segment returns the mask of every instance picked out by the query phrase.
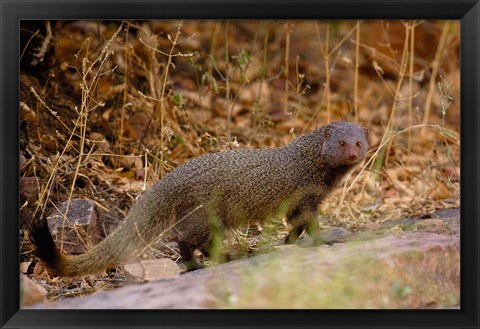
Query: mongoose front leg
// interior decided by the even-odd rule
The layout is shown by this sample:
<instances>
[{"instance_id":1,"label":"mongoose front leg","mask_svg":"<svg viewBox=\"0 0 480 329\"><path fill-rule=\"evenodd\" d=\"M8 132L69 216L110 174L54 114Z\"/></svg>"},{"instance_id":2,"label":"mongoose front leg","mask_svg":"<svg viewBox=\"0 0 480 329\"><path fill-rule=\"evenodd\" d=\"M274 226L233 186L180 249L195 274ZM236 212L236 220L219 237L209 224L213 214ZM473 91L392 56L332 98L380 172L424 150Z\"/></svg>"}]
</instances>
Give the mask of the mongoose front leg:
<instances>
[{"instance_id":1,"label":"mongoose front leg","mask_svg":"<svg viewBox=\"0 0 480 329\"><path fill-rule=\"evenodd\" d=\"M317 219L317 208L320 201L319 197L315 195L308 195L300 200L299 202L287 216L287 219L293 227L284 241L285 244L291 244L295 243L299 236L306 230L313 240L315 245L322 244L322 240L320 237L320 228Z\"/></svg>"},{"instance_id":2,"label":"mongoose front leg","mask_svg":"<svg viewBox=\"0 0 480 329\"><path fill-rule=\"evenodd\" d=\"M215 212L206 210L200 206L192 211L187 211L187 215L179 216L183 220L178 222L176 230L178 235L175 241L177 241L182 258L182 262L188 271L206 267L194 257L194 251L197 249L201 250L203 254L216 262L222 263L226 260L222 253L224 236L224 231L223 222Z\"/></svg>"}]
</instances>

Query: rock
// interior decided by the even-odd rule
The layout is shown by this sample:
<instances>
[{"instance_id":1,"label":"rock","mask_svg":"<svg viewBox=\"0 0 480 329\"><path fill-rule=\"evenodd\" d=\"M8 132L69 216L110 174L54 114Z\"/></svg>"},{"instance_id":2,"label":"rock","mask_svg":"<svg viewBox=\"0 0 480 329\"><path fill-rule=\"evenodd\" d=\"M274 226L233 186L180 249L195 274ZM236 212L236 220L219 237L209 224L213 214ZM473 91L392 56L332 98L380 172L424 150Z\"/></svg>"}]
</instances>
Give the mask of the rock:
<instances>
[{"instance_id":1,"label":"rock","mask_svg":"<svg viewBox=\"0 0 480 329\"><path fill-rule=\"evenodd\" d=\"M89 246L95 245L103 239L104 235L99 222L94 201L83 199L73 199L70 203L67 218L65 222L62 213L66 212L67 202L62 203L58 210L53 211L47 218L48 225L58 248L62 246L62 225L64 225L63 242L63 251L70 254L76 254L85 252Z\"/></svg>"},{"instance_id":2,"label":"rock","mask_svg":"<svg viewBox=\"0 0 480 329\"><path fill-rule=\"evenodd\" d=\"M345 241L352 236L352 233L342 228L338 227L332 227L322 230L321 230L319 239L314 243L317 245L325 244L330 245L336 243L341 243ZM308 234L304 234L306 235L296 243L298 245L302 247L307 247L311 246L314 242ZM288 245L280 246L280 248L288 247Z\"/></svg>"},{"instance_id":3,"label":"rock","mask_svg":"<svg viewBox=\"0 0 480 329\"><path fill-rule=\"evenodd\" d=\"M136 263L126 264L124 267L126 278L126 283L136 283L147 282L164 279L173 279L178 278L181 271L180 267L174 262L171 259L166 258L162 259L142 260Z\"/></svg>"},{"instance_id":4,"label":"rock","mask_svg":"<svg viewBox=\"0 0 480 329\"><path fill-rule=\"evenodd\" d=\"M32 262L33 261L29 261L25 262L21 262L19 268L21 273L27 273L28 270Z\"/></svg>"},{"instance_id":5,"label":"rock","mask_svg":"<svg viewBox=\"0 0 480 329\"><path fill-rule=\"evenodd\" d=\"M20 274L20 306L23 307L32 305L36 303L43 302L46 300L47 291L40 285L31 280L29 277L23 274Z\"/></svg>"},{"instance_id":6,"label":"rock","mask_svg":"<svg viewBox=\"0 0 480 329\"><path fill-rule=\"evenodd\" d=\"M324 230L320 233L321 238L328 244L343 242L349 237L353 234L344 229L339 227L333 227L328 229Z\"/></svg>"}]
</instances>

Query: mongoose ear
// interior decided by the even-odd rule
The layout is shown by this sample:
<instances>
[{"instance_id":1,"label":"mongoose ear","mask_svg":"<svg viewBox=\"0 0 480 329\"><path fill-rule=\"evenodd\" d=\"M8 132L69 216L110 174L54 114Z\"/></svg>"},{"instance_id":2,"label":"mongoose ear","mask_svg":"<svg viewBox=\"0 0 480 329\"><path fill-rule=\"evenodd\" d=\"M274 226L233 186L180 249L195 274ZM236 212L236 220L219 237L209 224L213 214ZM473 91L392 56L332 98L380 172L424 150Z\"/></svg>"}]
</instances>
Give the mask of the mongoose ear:
<instances>
[{"instance_id":1,"label":"mongoose ear","mask_svg":"<svg viewBox=\"0 0 480 329\"><path fill-rule=\"evenodd\" d=\"M366 139L368 140L369 136L369 129L368 129L364 127L363 126L363 131Z\"/></svg>"}]
</instances>

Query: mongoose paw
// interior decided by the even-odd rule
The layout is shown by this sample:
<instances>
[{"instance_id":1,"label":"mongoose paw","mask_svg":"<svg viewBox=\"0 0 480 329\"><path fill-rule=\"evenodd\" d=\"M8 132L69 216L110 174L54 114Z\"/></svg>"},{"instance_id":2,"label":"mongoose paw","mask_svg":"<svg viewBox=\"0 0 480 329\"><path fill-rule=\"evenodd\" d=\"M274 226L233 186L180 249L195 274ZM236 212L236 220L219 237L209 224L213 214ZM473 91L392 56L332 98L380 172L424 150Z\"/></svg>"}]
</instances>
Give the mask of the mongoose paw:
<instances>
[{"instance_id":1,"label":"mongoose paw","mask_svg":"<svg viewBox=\"0 0 480 329\"><path fill-rule=\"evenodd\" d=\"M201 263L196 260L188 260L190 261L185 261L179 264L179 266L182 270L183 271L188 272L199 269L205 268L207 267L205 264Z\"/></svg>"}]
</instances>

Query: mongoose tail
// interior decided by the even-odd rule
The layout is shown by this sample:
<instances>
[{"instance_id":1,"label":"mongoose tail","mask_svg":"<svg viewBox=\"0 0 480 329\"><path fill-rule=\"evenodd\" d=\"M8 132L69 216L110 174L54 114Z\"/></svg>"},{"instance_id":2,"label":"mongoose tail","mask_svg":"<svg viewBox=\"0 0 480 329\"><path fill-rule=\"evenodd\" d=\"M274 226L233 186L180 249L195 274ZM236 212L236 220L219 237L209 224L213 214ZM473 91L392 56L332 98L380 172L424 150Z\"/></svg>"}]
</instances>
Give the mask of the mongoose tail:
<instances>
[{"instance_id":1,"label":"mongoose tail","mask_svg":"<svg viewBox=\"0 0 480 329\"><path fill-rule=\"evenodd\" d=\"M30 235L36 247L36 254L45 264L49 273L54 276L71 277L101 272L101 271L115 266L124 261L125 250L122 248L111 248L111 241L116 239L114 232L102 241L84 253L79 255L65 255L58 249L50 232L46 219L42 218L34 223L30 228Z\"/></svg>"}]
</instances>

